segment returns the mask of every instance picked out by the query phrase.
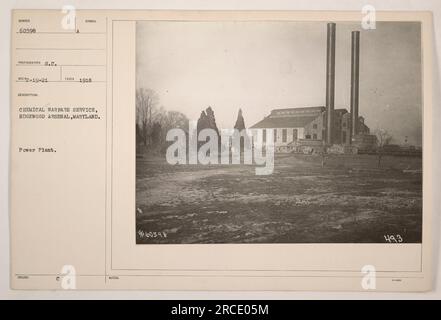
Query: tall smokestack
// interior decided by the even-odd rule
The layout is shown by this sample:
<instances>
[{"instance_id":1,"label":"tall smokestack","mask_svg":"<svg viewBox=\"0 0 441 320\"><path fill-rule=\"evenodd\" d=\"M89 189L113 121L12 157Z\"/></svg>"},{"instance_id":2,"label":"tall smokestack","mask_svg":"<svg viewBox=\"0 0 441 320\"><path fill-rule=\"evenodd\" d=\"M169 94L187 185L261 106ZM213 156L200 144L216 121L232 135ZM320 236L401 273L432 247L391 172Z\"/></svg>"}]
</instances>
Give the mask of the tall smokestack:
<instances>
[{"instance_id":1,"label":"tall smokestack","mask_svg":"<svg viewBox=\"0 0 441 320\"><path fill-rule=\"evenodd\" d=\"M359 103L359 61L360 39L360 31L352 31L351 38L351 98L350 102L351 124L351 132L350 137L352 142L352 137L358 134Z\"/></svg>"},{"instance_id":2,"label":"tall smokestack","mask_svg":"<svg viewBox=\"0 0 441 320\"><path fill-rule=\"evenodd\" d=\"M326 141L328 145L333 145L333 124L334 106L335 84L335 47L336 31L336 27L335 23L327 23L327 54L326 77L326 119L327 123L326 128Z\"/></svg>"}]
</instances>

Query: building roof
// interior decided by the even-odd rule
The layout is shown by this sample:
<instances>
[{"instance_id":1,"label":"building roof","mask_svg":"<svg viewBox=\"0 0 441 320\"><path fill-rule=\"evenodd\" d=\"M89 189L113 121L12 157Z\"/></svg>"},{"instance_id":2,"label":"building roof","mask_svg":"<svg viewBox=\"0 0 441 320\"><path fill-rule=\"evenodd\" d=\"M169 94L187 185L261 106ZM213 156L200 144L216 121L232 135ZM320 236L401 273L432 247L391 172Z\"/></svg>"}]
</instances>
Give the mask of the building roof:
<instances>
[{"instance_id":1,"label":"building roof","mask_svg":"<svg viewBox=\"0 0 441 320\"><path fill-rule=\"evenodd\" d=\"M300 128L304 127L326 111L326 107L322 106L317 106L313 107L287 108L273 109L270 115L266 117L258 123L254 124L251 128ZM349 112L344 108L334 109L334 113L346 114Z\"/></svg>"},{"instance_id":2,"label":"building roof","mask_svg":"<svg viewBox=\"0 0 441 320\"><path fill-rule=\"evenodd\" d=\"M271 114L275 114L283 112L296 113L318 113L323 112L326 108L323 106L318 106L314 107L305 107L293 108L289 108L273 109L271 112Z\"/></svg>"},{"instance_id":3,"label":"building roof","mask_svg":"<svg viewBox=\"0 0 441 320\"><path fill-rule=\"evenodd\" d=\"M252 126L251 128L299 128L304 127L315 119L322 114L322 113L326 108L322 106L315 107L286 108L275 109L271 110L271 114Z\"/></svg>"},{"instance_id":4,"label":"building roof","mask_svg":"<svg viewBox=\"0 0 441 320\"><path fill-rule=\"evenodd\" d=\"M269 116L265 118L259 122L253 125L251 128L299 128L304 127L318 117L316 116L299 116L273 117Z\"/></svg>"}]
</instances>

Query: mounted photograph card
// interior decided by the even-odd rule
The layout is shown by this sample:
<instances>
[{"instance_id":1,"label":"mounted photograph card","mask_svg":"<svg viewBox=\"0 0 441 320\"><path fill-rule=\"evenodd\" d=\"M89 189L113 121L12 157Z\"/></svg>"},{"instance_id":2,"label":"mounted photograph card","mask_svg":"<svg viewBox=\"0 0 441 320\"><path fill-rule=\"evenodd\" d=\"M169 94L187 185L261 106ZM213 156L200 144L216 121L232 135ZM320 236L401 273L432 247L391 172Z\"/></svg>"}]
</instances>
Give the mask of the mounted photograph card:
<instances>
[{"instance_id":1,"label":"mounted photograph card","mask_svg":"<svg viewBox=\"0 0 441 320\"><path fill-rule=\"evenodd\" d=\"M431 263L432 193L432 17L430 12L206 11L154 11L78 10L68 6L60 10L15 10L12 15L11 85L11 288L18 289L276 290L427 291L432 287Z\"/></svg>"}]
</instances>

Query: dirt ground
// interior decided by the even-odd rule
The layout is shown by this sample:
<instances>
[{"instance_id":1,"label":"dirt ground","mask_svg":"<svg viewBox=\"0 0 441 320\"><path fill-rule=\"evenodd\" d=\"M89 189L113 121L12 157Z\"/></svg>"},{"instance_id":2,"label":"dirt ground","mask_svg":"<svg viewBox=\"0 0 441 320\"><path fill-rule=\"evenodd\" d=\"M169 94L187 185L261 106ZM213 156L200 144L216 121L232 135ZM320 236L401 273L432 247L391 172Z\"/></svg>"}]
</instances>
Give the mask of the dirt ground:
<instances>
[{"instance_id":1,"label":"dirt ground","mask_svg":"<svg viewBox=\"0 0 441 320\"><path fill-rule=\"evenodd\" d=\"M381 168L377 167L377 157L372 155L329 155L323 169L320 156L287 154L276 155L274 173L267 176L255 176L255 166L245 165L224 166L220 165L169 165L160 157L137 157L136 178L136 218L137 244L210 243L384 243L388 241L412 243L421 242L422 211L422 185L421 158L387 156L382 159Z\"/></svg>"}]
</instances>

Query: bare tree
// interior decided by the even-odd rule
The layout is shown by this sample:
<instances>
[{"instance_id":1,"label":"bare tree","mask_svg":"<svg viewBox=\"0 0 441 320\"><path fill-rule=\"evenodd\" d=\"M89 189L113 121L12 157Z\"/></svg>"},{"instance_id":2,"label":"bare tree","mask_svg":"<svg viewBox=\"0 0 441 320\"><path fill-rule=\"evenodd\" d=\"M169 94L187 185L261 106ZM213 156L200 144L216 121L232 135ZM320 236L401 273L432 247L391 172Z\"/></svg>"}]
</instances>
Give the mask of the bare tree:
<instances>
[{"instance_id":1,"label":"bare tree","mask_svg":"<svg viewBox=\"0 0 441 320\"><path fill-rule=\"evenodd\" d=\"M381 129L375 130L375 134L377 139L377 145L378 163L378 167L380 167L382 158L384 153L384 147L389 144L392 139L392 137L387 130Z\"/></svg>"},{"instance_id":2,"label":"bare tree","mask_svg":"<svg viewBox=\"0 0 441 320\"><path fill-rule=\"evenodd\" d=\"M142 144L150 150L157 152L163 151L165 146L167 145L166 138L167 132L171 129L180 128L187 132L188 130L188 118L183 113L175 111L166 111L164 107L159 105L159 97L157 93L151 89L139 88L136 92L136 133L137 143Z\"/></svg>"},{"instance_id":3,"label":"bare tree","mask_svg":"<svg viewBox=\"0 0 441 320\"><path fill-rule=\"evenodd\" d=\"M171 129L176 129L178 128L188 132L189 119L182 113L177 111L170 111L161 113L161 117L157 120L161 125L160 142L158 145L158 149L161 151L165 151L165 148L168 144L166 138L167 132Z\"/></svg>"},{"instance_id":4,"label":"bare tree","mask_svg":"<svg viewBox=\"0 0 441 320\"><path fill-rule=\"evenodd\" d=\"M157 93L151 89L139 88L136 92L136 122L140 138L145 147L150 143L150 138L153 126L153 118L157 111L157 105L159 101Z\"/></svg>"}]
</instances>

